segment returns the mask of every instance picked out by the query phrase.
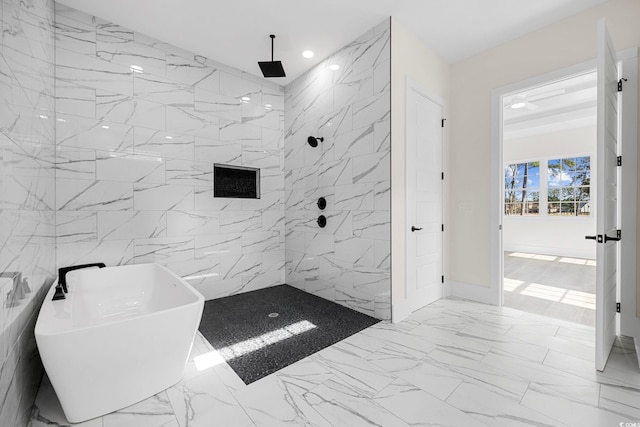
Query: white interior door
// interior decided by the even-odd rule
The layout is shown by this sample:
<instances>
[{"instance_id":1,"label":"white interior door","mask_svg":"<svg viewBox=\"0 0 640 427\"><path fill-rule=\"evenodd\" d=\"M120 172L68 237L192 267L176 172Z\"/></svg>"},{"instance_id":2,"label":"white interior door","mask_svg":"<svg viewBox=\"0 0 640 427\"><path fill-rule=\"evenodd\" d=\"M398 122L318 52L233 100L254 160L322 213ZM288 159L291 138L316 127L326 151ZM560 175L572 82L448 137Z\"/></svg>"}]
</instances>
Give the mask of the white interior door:
<instances>
[{"instance_id":1,"label":"white interior door","mask_svg":"<svg viewBox=\"0 0 640 427\"><path fill-rule=\"evenodd\" d=\"M407 277L406 288L407 298L413 311L443 297L442 269L443 225L442 217L443 205L443 163L442 159L443 153L443 106L430 99L408 86L407 92L406 161L406 210L407 214L406 247L406 259Z\"/></svg>"},{"instance_id":2,"label":"white interior door","mask_svg":"<svg viewBox=\"0 0 640 427\"><path fill-rule=\"evenodd\" d=\"M619 150L623 158L619 185L621 189L621 206L620 224L623 238L620 243L620 264L621 268L619 285L621 309L620 316L620 335L634 337L637 350L637 355L640 363L640 310L636 309L640 302L636 287L637 277L636 266L638 262L638 254L636 246L637 224L638 164L632 160L638 158L638 129L637 125L638 115L638 51L636 47L617 54L622 67L619 77L624 77L623 90L618 94L620 107L619 112L620 133Z\"/></svg>"},{"instance_id":3,"label":"white interior door","mask_svg":"<svg viewBox=\"0 0 640 427\"><path fill-rule=\"evenodd\" d=\"M598 101L597 114L597 195L596 218L597 225L596 310L596 369L603 370L609 356L616 334L617 248L617 240L613 240L617 235L617 190L618 122L618 96L617 87L618 77L616 51L609 36L603 19L598 24Z\"/></svg>"}]
</instances>

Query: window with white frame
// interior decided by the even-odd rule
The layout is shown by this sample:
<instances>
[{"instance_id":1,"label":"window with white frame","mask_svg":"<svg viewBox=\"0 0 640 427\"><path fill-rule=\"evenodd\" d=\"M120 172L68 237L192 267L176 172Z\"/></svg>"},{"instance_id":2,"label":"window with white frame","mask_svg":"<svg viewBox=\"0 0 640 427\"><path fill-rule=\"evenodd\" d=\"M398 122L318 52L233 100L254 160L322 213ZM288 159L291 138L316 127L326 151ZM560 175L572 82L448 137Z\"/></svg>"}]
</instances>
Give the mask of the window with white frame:
<instances>
[{"instance_id":1,"label":"window with white frame","mask_svg":"<svg viewBox=\"0 0 640 427\"><path fill-rule=\"evenodd\" d=\"M547 179L548 185L548 215L553 216L589 216L591 208L590 191L590 156L583 157L552 159L548 161Z\"/></svg>"},{"instance_id":2,"label":"window with white frame","mask_svg":"<svg viewBox=\"0 0 640 427\"><path fill-rule=\"evenodd\" d=\"M510 164L505 167L505 215L539 215L540 189L540 161Z\"/></svg>"},{"instance_id":3,"label":"window with white frame","mask_svg":"<svg viewBox=\"0 0 640 427\"><path fill-rule=\"evenodd\" d=\"M505 169L504 181L505 185L504 212L505 216L545 216L582 217L589 216L591 211L590 186L590 156L544 159L536 161L506 164Z\"/></svg>"}]
</instances>

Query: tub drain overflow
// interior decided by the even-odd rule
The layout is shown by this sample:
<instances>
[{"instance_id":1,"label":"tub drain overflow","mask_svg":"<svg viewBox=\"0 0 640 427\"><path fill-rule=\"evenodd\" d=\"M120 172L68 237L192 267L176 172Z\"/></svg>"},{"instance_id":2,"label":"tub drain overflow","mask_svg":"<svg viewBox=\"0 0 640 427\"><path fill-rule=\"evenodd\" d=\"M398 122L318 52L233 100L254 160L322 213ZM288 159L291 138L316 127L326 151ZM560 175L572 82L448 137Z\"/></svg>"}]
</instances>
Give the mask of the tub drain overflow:
<instances>
[{"instance_id":1,"label":"tub drain overflow","mask_svg":"<svg viewBox=\"0 0 640 427\"><path fill-rule=\"evenodd\" d=\"M279 316L279 313L275 312L273 313L271 313L267 316L270 318L274 318Z\"/></svg>"}]
</instances>

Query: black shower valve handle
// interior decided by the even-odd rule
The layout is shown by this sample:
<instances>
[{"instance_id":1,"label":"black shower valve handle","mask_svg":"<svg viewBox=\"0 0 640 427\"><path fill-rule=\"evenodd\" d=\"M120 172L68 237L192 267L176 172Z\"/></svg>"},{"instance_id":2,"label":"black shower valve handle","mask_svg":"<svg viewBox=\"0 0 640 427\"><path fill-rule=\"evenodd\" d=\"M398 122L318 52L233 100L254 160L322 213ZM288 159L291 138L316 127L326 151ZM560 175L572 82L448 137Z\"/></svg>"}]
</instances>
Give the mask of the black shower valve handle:
<instances>
[{"instance_id":1,"label":"black shower valve handle","mask_svg":"<svg viewBox=\"0 0 640 427\"><path fill-rule=\"evenodd\" d=\"M324 210L326 208L327 204L327 202L325 198L324 197L320 197L317 202L317 205L320 210Z\"/></svg>"}]
</instances>

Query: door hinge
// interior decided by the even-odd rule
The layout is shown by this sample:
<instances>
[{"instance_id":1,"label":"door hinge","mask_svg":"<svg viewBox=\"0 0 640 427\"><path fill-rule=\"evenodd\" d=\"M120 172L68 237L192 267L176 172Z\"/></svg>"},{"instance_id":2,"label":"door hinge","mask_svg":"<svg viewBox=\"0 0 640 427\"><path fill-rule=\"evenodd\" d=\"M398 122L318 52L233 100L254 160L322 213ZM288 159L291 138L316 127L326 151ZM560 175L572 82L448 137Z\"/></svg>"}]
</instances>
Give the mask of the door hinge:
<instances>
[{"instance_id":1,"label":"door hinge","mask_svg":"<svg viewBox=\"0 0 640 427\"><path fill-rule=\"evenodd\" d=\"M442 232L444 232L445 228L443 223L441 228Z\"/></svg>"},{"instance_id":2,"label":"door hinge","mask_svg":"<svg viewBox=\"0 0 640 427\"><path fill-rule=\"evenodd\" d=\"M441 282L444 283L445 283L445 278L443 274L441 277Z\"/></svg>"},{"instance_id":3,"label":"door hinge","mask_svg":"<svg viewBox=\"0 0 640 427\"><path fill-rule=\"evenodd\" d=\"M621 306L620 302L617 302L616 305L616 312L619 313L621 312Z\"/></svg>"},{"instance_id":4,"label":"door hinge","mask_svg":"<svg viewBox=\"0 0 640 427\"><path fill-rule=\"evenodd\" d=\"M623 86L623 81L627 81L627 79L626 78L622 78L618 81L618 85L617 88L618 92L622 92Z\"/></svg>"},{"instance_id":5,"label":"door hinge","mask_svg":"<svg viewBox=\"0 0 640 427\"><path fill-rule=\"evenodd\" d=\"M617 159L617 166L622 166L622 156L618 156Z\"/></svg>"},{"instance_id":6,"label":"door hinge","mask_svg":"<svg viewBox=\"0 0 640 427\"><path fill-rule=\"evenodd\" d=\"M441 179L444 180L444 172L442 172L441 175Z\"/></svg>"},{"instance_id":7,"label":"door hinge","mask_svg":"<svg viewBox=\"0 0 640 427\"><path fill-rule=\"evenodd\" d=\"M444 118L442 119L441 120L441 127L444 128L445 121L448 119Z\"/></svg>"}]
</instances>

